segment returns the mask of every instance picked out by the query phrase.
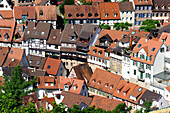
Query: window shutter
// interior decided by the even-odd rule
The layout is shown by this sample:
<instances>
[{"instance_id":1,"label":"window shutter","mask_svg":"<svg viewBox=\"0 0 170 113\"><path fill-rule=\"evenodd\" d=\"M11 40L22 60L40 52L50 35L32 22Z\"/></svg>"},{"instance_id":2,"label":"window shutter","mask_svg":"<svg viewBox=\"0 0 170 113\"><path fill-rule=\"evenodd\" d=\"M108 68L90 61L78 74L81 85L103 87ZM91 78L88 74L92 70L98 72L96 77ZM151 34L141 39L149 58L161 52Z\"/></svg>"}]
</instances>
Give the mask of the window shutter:
<instances>
[{"instance_id":1,"label":"window shutter","mask_svg":"<svg viewBox=\"0 0 170 113\"><path fill-rule=\"evenodd\" d=\"M138 62L136 62L136 66L138 66Z\"/></svg>"},{"instance_id":2,"label":"window shutter","mask_svg":"<svg viewBox=\"0 0 170 113\"><path fill-rule=\"evenodd\" d=\"M133 64L134 66L134 62L133 60Z\"/></svg>"},{"instance_id":3,"label":"window shutter","mask_svg":"<svg viewBox=\"0 0 170 113\"><path fill-rule=\"evenodd\" d=\"M140 54L140 58L141 60L141 56Z\"/></svg>"},{"instance_id":4,"label":"window shutter","mask_svg":"<svg viewBox=\"0 0 170 113\"><path fill-rule=\"evenodd\" d=\"M146 63L146 68L147 70L148 66Z\"/></svg>"},{"instance_id":5,"label":"window shutter","mask_svg":"<svg viewBox=\"0 0 170 113\"><path fill-rule=\"evenodd\" d=\"M151 65L149 65L149 69L151 70Z\"/></svg>"},{"instance_id":6,"label":"window shutter","mask_svg":"<svg viewBox=\"0 0 170 113\"><path fill-rule=\"evenodd\" d=\"M149 79L151 79L151 74L149 74Z\"/></svg>"},{"instance_id":7,"label":"window shutter","mask_svg":"<svg viewBox=\"0 0 170 113\"><path fill-rule=\"evenodd\" d=\"M145 78L147 78L147 72L145 75Z\"/></svg>"},{"instance_id":8,"label":"window shutter","mask_svg":"<svg viewBox=\"0 0 170 113\"><path fill-rule=\"evenodd\" d=\"M141 68L141 62L139 67Z\"/></svg>"},{"instance_id":9,"label":"window shutter","mask_svg":"<svg viewBox=\"0 0 170 113\"><path fill-rule=\"evenodd\" d=\"M144 63L142 68L144 68L144 64L145 65Z\"/></svg>"},{"instance_id":10,"label":"window shutter","mask_svg":"<svg viewBox=\"0 0 170 113\"><path fill-rule=\"evenodd\" d=\"M133 57L135 57L135 53L133 53Z\"/></svg>"},{"instance_id":11,"label":"window shutter","mask_svg":"<svg viewBox=\"0 0 170 113\"><path fill-rule=\"evenodd\" d=\"M146 60L148 60L148 56L146 56Z\"/></svg>"}]
</instances>

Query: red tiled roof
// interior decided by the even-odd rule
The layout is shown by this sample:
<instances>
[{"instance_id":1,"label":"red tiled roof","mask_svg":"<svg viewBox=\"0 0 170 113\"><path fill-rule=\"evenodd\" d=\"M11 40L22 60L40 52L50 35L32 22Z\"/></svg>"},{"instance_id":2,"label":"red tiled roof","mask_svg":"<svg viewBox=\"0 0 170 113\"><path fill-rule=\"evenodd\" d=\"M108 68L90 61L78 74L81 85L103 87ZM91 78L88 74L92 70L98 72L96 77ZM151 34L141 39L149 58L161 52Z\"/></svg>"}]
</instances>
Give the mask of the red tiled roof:
<instances>
[{"instance_id":1,"label":"red tiled roof","mask_svg":"<svg viewBox=\"0 0 170 113\"><path fill-rule=\"evenodd\" d=\"M0 47L0 66L2 66L5 61L9 51L9 48L7 47Z\"/></svg>"},{"instance_id":2,"label":"red tiled roof","mask_svg":"<svg viewBox=\"0 0 170 113\"><path fill-rule=\"evenodd\" d=\"M165 40L164 44L167 46L170 46L170 33L163 32L160 37L159 40L161 43L163 39Z\"/></svg>"},{"instance_id":3,"label":"red tiled roof","mask_svg":"<svg viewBox=\"0 0 170 113\"><path fill-rule=\"evenodd\" d=\"M141 2L138 0L134 0L134 4L137 5L153 5L152 0L147 0L147 3L146 0L141 0Z\"/></svg>"},{"instance_id":4,"label":"red tiled roof","mask_svg":"<svg viewBox=\"0 0 170 113\"><path fill-rule=\"evenodd\" d=\"M120 19L120 15L118 2L105 2L103 3L99 3L99 8L100 12L101 20L111 20L115 19L116 20ZM107 18L106 16L105 18L105 14L108 14ZM114 17L114 14L116 14L116 17Z\"/></svg>"},{"instance_id":5,"label":"red tiled roof","mask_svg":"<svg viewBox=\"0 0 170 113\"><path fill-rule=\"evenodd\" d=\"M166 88L170 93L170 86L167 86Z\"/></svg>"},{"instance_id":6,"label":"red tiled roof","mask_svg":"<svg viewBox=\"0 0 170 113\"><path fill-rule=\"evenodd\" d=\"M88 86L91 87L98 89L102 91L109 92L107 93L113 94L120 80L123 79L121 76L114 74L98 68L97 67L89 81ZM108 85L107 88L105 87L106 83ZM112 86L113 86L113 88L109 88ZM94 84L93 81L93 80L95 80ZM98 82L100 82L99 86L98 83Z\"/></svg>"},{"instance_id":7,"label":"red tiled roof","mask_svg":"<svg viewBox=\"0 0 170 113\"><path fill-rule=\"evenodd\" d=\"M50 58L48 57L44 65L43 71L44 70L46 70L48 74L55 75L57 75L58 70L61 64L61 60Z\"/></svg>"},{"instance_id":8,"label":"red tiled roof","mask_svg":"<svg viewBox=\"0 0 170 113\"><path fill-rule=\"evenodd\" d=\"M154 62L154 58L155 59L157 53L162 45L162 42L157 41L149 39L148 40L146 43L146 38L141 38L134 48L131 55L131 59L137 61L142 62L147 64L151 64L151 66ZM133 53L136 53L140 51L143 47L146 48L147 47L148 48L147 50L148 54L146 55L151 57L151 61L147 61L146 59L143 60L139 58L141 57L133 57ZM138 45L141 44L141 45L139 48ZM152 49L155 48L155 49L153 52Z\"/></svg>"},{"instance_id":9,"label":"red tiled roof","mask_svg":"<svg viewBox=\"0 0 170 113\"><path fill-rule=\"evenodd\" d=\"M14 30L16 22L13 20L0 20L0 42L12 42ZM5 39L5 36L7 36L7 39Z\"/></svg>"},{"instance_id":10,"label":"red tiled roof","mask_svg":"<svg viewBox=\"0 0 170 113\"><path fill-rule=\"evenodd\" d=\"M3 19L13 19L13 10L2 10L0 11L0 15L1 15Z\"/></svg>"},{"instance_id":11,"label":"red tiled roof","mask_svg":"<svg viewBox=\"0 0 170 113\"><path fill-rule=\"evenodd\" d=\"M14 6L14 11L15 19L22 19L22 15L27 15L27 19L36 19L35 8L34 6Z\"/></svg>"}]
</instances>

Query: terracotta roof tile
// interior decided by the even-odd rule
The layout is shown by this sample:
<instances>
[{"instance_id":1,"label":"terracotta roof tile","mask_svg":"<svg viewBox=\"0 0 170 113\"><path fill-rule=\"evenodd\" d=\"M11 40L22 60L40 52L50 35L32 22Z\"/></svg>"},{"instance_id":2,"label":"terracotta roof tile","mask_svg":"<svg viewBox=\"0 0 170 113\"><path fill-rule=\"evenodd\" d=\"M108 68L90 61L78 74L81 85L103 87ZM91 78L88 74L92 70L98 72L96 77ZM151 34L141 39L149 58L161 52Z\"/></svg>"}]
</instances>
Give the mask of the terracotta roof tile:
<instances>
[{"instance_id":1,"label":"terracotta roof tile","mask_svg":"<svg viewBox=\"0 0 170 113\"><path fill-rule=\"evenodd\" d=\"M167 46L170 46L170 33L163 32L160 37L159 40L161 43L162 41L163 40L164 40L164 44Z\"/></svg>"},{"instance_id":2,"label":"terracotta roof tile","mask_svg":"<svg viewBox=\"0 0 170 113\"><path fill-rule=\"evenodd\" d=\"M68 19L87 19L96 18L100 18L100 14L98 6L90 5L66 5L64 6L65 12L65 18Z\"/></svg>"},{"instance_id":3,"label":"terracotta roof tile","mask_svg":"<svg viewBox=\"0 0 170 113\"><path fill-rule=\"evenodd\" d=\"M2 10L0 11L0 15L1 15L3 19L13 19L13 10Z\"/></svg>"},{"instance_id":4,"label":"terracotta roof tile","mask_svg":"<svg viewBox=\"0 0 170 113\"><path fill-rule=\"evenodd\" d=\"M166 88L170 93L170 86L167 86Z\"/></svg>"},{"instance_id":5,"label":"terracotta roof tile","mask_svg":"<svg viewBox=\"0 0 170 113\"><path fill-rule=\"evenodd\" d=\"M109 60L110 59L110 55L107 57L105 57L105 49L93 46L91 46L89 51L88 54L89 55L97 57L104 59L105 59ZM92 51L97 51L95 53ZM100 56L99 54L100 51Z\"/></svg>"},{"instance_id":6,"label":"terracotta roof tile","mask_svg":"<svg viewBox=\"0 0 170 113\"><path fill-rule=\"evenodd\" d=\"M120 11L134 11L133 5L132 2L121 2L117 3L119 4Z\"/></svg>"},{"instance_id":7,"label":"terracotta roof tile","mask_svg":"<svg viewBox=\"0 0 170 113\"><path fill-rule=\"evenodd\" d=\"M102 91L109 92L107 93L113 94L120 80L123 79L121 76L114 74L98 68L97 67L89 81L88 86L91 87L98 89ZM108 84L108 86L106 89L105 85ZM113 86L113 88L110 88L110 86ZM100 82L99 86L98 83L98 82ZM93 84L93 80L95 81Z\"/></svg>"},{"instance_id":8,"label":"terracotta roof tile","mask_svg":"<svg viewBox=\"0 0 170 113\"><path fill-rule=\"evenodd\" d=\"M40 20L38 21L43 20L47 20L48 21L53 20L57 20L56 7L55 5L50 5L52 6L35 6L35 8L37 16L37 20Z\"/></svg>"},{"instance_id":9,"label":"terracotta roof tile","mask_svg":"<svg viewBox=\"0 0 170 113\"><path fill-rule=\"evenodd\" d=\"M5 61L9 51L9 48L7 47L0 47L0 66L2 66Z\"/></svg>"},{"instance_id":10,"label":"terracotta roof tile","mask_svg":"<svg viewBox=\"0 0 170 113\"><path fill-rule=\"evenodd\" d=\"M16 22L13 20L0 20L0 42L10 42L11 43L12 42L14 30Z\"/></svg>"},{"instance_id":11,"label":"terracotta roof tile","mask_svg":"<svg viewBox=\"0 0 170 113\"><path fill-rule=\"evenodd\" d=\"M22 15L27 15L27 19L36 19L35 8L34 6L14 6L14 11L15 19L22 19Z\"/></svg>"},{"instance_id":12,"label":"terracotta roof tile","mask_svg":"<svg viewBox=\"0 0 170 113\"><path fill-rule=\"evenodd\" d=\"M57 75L58 69L59 71L59 67L61 64L61 60L50 58L49 57L45 60L47 61L45 62L43 70L46 70L48 74L55 75Z\"/></svg>"},{"instance_id":13,"label":"terracotta roof tile","mask_svg":"<svg viewBox=\"0 0 170 113\"><path fill-rule=\"evenodd\" d=\"M162 45L162 42L157 41L150 39L149 38L147 42L146 43L146 38L141 38L134 48L132 52L131 59L137 61L142 62L147 64L151 64L151 66L154 62L154 58L155 59L157 53ZM133 53L137 53L138 52L144 47L148 46L146 47L148 47L148 52L147 56L150 56L151 57L151 61L149 61L145 60L147 59L143 60L138 57L136 58L137 57L133 57ZM139 48L138 45L141 44L141 45ZM152 49L155 48L155 49L153 52Z\"/></svg>"},{"instance_id":14,"label":"terracotta roof tile","mask_svg":"<svg viewBox=\"0 0 170 113\"><path fill-rule=\"evenodd\" d=\"M113 19L117 20L120 19L120 15L118 2L105 2L103 3L99 3L99 8L100 12L101 20L115 20ZM109 16L105 17L105 15L106 14ZM114 17L114 14L116 14L116 17Z\"/></svg>"}]
</instances>

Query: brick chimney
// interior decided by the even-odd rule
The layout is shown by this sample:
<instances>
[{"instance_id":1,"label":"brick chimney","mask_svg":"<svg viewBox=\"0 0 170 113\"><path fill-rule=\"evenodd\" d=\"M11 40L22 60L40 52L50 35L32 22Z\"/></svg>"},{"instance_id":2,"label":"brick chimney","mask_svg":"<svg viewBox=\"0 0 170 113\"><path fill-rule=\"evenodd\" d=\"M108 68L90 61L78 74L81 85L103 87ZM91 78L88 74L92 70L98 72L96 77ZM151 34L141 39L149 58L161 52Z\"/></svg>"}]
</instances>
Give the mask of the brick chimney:
<instances>
[{"instance_id":1,"label":"brick chimney","mask_svg":"<svg viewBox=\"0 0 170 113\"><path fill-rule=\"evenodd\" d=\"M133 36L131 34L129 41L129 49L132 50L132 44Z\"/></svg>"}]
</instances>

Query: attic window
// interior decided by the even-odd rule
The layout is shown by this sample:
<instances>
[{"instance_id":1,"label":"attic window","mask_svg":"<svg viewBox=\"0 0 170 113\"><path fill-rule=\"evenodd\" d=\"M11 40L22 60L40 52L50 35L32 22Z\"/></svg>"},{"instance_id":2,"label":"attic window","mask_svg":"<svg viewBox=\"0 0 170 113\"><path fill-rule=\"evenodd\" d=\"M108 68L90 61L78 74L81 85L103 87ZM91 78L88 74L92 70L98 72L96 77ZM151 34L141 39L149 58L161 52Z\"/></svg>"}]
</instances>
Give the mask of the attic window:
<instances>
[{"instance_id":1,"label":"attic window","mask_svg":"<svg viewBox=\"0 0 170 113\"><path fill-rule=\"evenodd\" d=\"M37 61L36 65L39 65L40 63L40 61Z\"/></svg>"},{"instance_id":2,"label":"attic window","mask_svg":"<svg viewBox=\"0 0 170 113\"><path fill-rule=\"evenodd\" d=\"M13 57L11 61L14 61L15 59Z\"/></svg>"},{"instance_id":3,"label":"attic window","mask_svg":"<svg viewBox=\"0 0 170 113\"><path fill-rule=\"evenodd\" d=\"M113 86L114 85L110 86L110 89L114 88L113 87Z\"/></svg>"},{"instance_id":4,"label":"attic window","mask_svg":"<svg viewBox=\"0 0 170 113\"><path fill-rule=\"evenodd\" d=\"M41 10L40 9L39 16L43 16L43 11Z\"/></svg>"},{"instance_id":5,"label":"attic window","mask_svg":"<svg viewBox=\"0 0 170 113\"><path fill-rule=\"evenodd\" d=\"M139 88L138 90L139 92L142 91L142 88Z\"/></svg>"},{"instance_id":6,"label":"attic window","mask_svg":"<svg viewBox=\"0 0 170 113\"><path fill-rule=\"evenodd\" d=\"M106 17L108 17L108 14L103 15Z\"/></svg>"},{"instance_id":7,"label":"attic window","mask_svg":"<svg viewBox=\"0 0 170 113\"><path fill-rule=\"evenodd\" d=\"M114 17L118 16L116 15L118 14L114 14Z\"/></svg>"},{"instance_id":8,"label":"attic window","mask_svg":"<svg viewBox=\"0 0 170 113\"><path fill-rule=\"evenodd\" d=\"M69 13L68 16L69 17L71 17L73 15Z\"/></svg>"},{"instance_id":9,"label":"attic window","mask_svg":"<svg viewBox=\"0 0 170 113\"><path fill-rule=\"evenodd\" d=\"M141 0L138 1L141 2Z\"/></svg>"},{"instance_id":10,"label":"attic window","mask_svg":"<svg viewBox=\"0 0 170 113\"><path fill-rule=\"evenodd\" d=\"M0 37L2 37L1 33L0 32Z\"/></svg>"},{"instance_id":11,"label":"attic window","mask_svg":"<svg viewBox=\"0 0 170 113\"><path fill-rule=\"evenodd\" d=\"M108 86L108 84L105 84L105 88L109 87Z\"/></svg>"},{"instance_id":12,"label":"attic window","mask_svg":"<svg viewBox=\"0 0 170 113\"><path fill-rule=\"evenodd\" d=\"M88 17L91 17L93 15L90 13L88 13Z\"/></svg>"},{"instance_id":13,"label":"attic window","mask_svg":"<svg viewBox=\"0 0 170 113\"><path fill-rule=\"evenodd\" d=\"M79 17L79 14L77 12L76 16Z\"/></svg>"},{"instance_id":14,"label":"attic window","mask_svg":"<svg viewBox=\"0 0 170 113\"><path fill-rule=\"evenodd\" d=\"M139 49L141 46L141 44L139 44L138 47Z\"/></svg>"},{"instance_id":15,"label":"attic window","mask_svg":"<svg viewBox=\"0 0 170 113\"><path fill-rule=\"evenodd\" d=\"M27 34L30 34L30 31L27 31Z\"/></svg>"},{"instance_id":16,"label":"attic window","mask_svg":"<svg viewBox=\"0 0 170 113\"><path fill-rule=\"evenodd\" d=\"M48 64L47 69L50 69L51 66L49 65Z\"/></svg>"},{"instance_id":17,"label":"attic window","mask_svg":"<svg viewBox=\"0 0 170 113\"><path fill-rule=\"evenodd\" d=\"M148 0L145 0L145 2L148 2Z\"/></svg>"},{"instance_id":18,"label":"attic window","mask_svg":"<svg viewBox=\"0 0 170 113\"><path fill-rule=\"evenodd\" d=\"M29 63L32 64L32 60L30 60Z\"/></svg>"},{"instance_id":19,"label":"attic window","mask_svg":"<svg viewBox=\"0 0 170 113\"><path fill-rule=\"evenodd\" d=\"M9 37L9 34L7 33L4 35L6 41Z\"/></svg>"},{"instance_id":20,"label":"attic window","mask_svg":"<svg viewBox=\"0 0 170 113\"><path fill-rule=\"evenodd\" d=\"M96 79L93 79L93 85L96 81Z\"/></svg>"},{"instance_id":21,"label":"attic window","mask_svg":"<svg viewBox=\"0 0 170 113\"><path fill-rule=\"evenodd\" d=\"M35 35L37 35L37 31L36 30Z\"/></svg>"},{"instance_id":22,"label":"attic window","mask_svg":"<svg viewBox=\"0 0 170 113\"><path fill-rule=\"evenodd\" d=\"M79 15L82 17L85 15L82 13Z\"/></svg>"},{"instance_id":23,"label":"attic window","mask_svg":"<svg viewBox=\"0 0 170 113\"><path fill-rule=\"evenodd\" d=\"M155 48L151 48L153 49L150 51L154 52L155 50Z\"/></svg>"},{"instance_id":24,"label":"attic window","mask_svg":"<svg viewBox=\"0 0 170 113\"><path fill-rule=\"evenodd\" d=\"M95 48L93 51L93 54L95 54L97 50Z\"/></svg>"},{"instance_id":25,"label":"attic window","mask_svg":"<svg viewBox=\"0 0 170 113\"><path fill-rule=\"evenodd\" d=\"M95 13L94 16L96 17L100 14L97 13Z\"/></svg>"},{"instance_id":26,"label":"attic window","mask_svg":"<svg viewBox=\"0 0 170 113\"><path fill-rule=\"evenodd\" d=\"M76 86L74 84L73 89L74 90L76 90Z\"/></svg>"},{"instance_id":27,"label":"attic window","mask_svg":"<svg viewBox=\"0 0 170 113\"><path fill-rule=\"evenodd\" d=\"M46 32L41 32L41 35L44 35L45 33Z\"/></svg>"},{"instance_id":28,"label":"attic window","mask_svg":"<svg viewBox=\"0 0 170 113\"><path fill-rule=\"evenodd\" d=\"M98 81L98 85L102 84L101 83L101 81Z\"/></svg>"}]
</instances>

